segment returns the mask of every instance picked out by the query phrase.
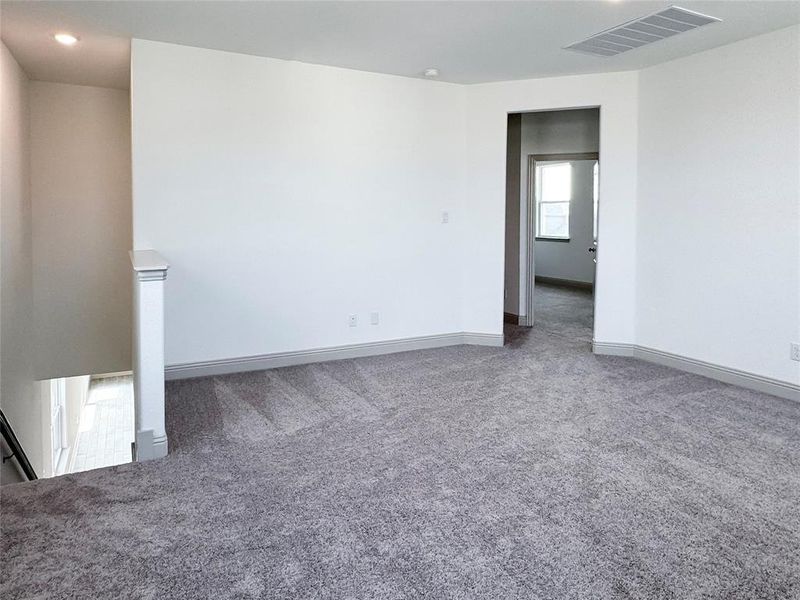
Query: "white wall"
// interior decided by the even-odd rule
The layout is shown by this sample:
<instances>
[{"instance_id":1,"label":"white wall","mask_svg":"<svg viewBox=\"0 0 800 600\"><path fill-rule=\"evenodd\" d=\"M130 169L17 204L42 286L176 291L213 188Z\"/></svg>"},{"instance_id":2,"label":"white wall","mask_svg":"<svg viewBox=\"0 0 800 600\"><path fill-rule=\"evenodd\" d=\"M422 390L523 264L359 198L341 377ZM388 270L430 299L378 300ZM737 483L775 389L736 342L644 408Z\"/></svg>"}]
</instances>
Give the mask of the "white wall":
<instances>
[{"instance_id":1,"label":"white wall","mask_svg":"<svg viewBox=\"0 0 800 600\"><path fill-rule=\"evenodd\" d=\"M522 114L522 141L519 202L522 224L527 222L528 155L599 152L599 111L595 109L539 112ZM566 242L535 241L535 275L588 283L592 283L594 278L594 265L592 257L587 251L592 242L592 230L593 212L592 195L576 195L571 204L570 229L570 240ZM525 246L520 247L521 262L524 267ZM523 290L521 296L521 304L524 313L526 304ZM525 280L526 269L520 269L520 279Z\"/></svg>"},{"instance_id":2,"label":"white wall","mask_svg":"<svg viewBox=\"0 0 800 600\"><path fill-rule=\"evenodd\" d=\"M38 379L130 370L131 366L131 279L128 252L131 248L130 112L128 92L114 89L31 81L31 190L33 209L34 318L36 326L35 368Z\"/></svg>"},{"instance_id":3,"label":"white wall","mask_svg":"<svg viewBox=\"0 0 800 600\"><path fill-rule=\"evenodd\" d=\"M33 303L32 214L30 197L28 79L4 44L0 43L2 87L0 87L0 157L1 161L0 172L0 406L14 429L35 470L41 473L43 453L41 430L42 415L34 381L33 361L32 308Z\"/></svg>"},{"instance_id":4,"label":"white wall","mask_svg":"<svg viewBox=\"0 0 800 600\"><path fill-rule=\"evenodd\" d=\"M166 289L166 363L174 364L422 335L461 331L461 290L464 157L463 90L462 86L136 40L132 44L132 84L134 248L159 250L171 263ZM502 233L497 237L501 259L497 266L498 292L502 297ZM504 165L505 114L497 163ZM369 325L369 312L380 311L381 325ZM358 314L358 327L348 328L348 314ZM449 224L441 224L441 210L451 211ZM502 317L502 301L495 316Z\"/></svg>"},{"instance_id":5,"label":"white wall","mask_svg":"<svg viewBox=\"0 0 800 600\"><path fill-rule=\"evenodd\" d=\"M134 247L159 249L173 264L167 283L167 364L174 364L452 331L502 332L506 211L507 116L511 112L600 107L600 247L596 286L595 341L644 345L791 381L796 375L796 364L788 361L788 341L798 336L797 141L797 27L638 72L627 72L496 83L464 87L136 40L133 44ZM368 312L381 311L381 326L368 326ZM750 218L753 206L770 209L761 220ZM359 328L346 327L349 313L359 314ZM440 224L441 210L451 210L449 225Z\"/></svg>"},{"instance_id":6,"label":"white wall","mask_svg":"<svg viewBox=\"0 0 800 600\"><path fill-rule=\"evenodd\" d=\"M464 207L462 211L464 246L462 261L464 281L464 328L470 331L500 332L502 328L504 251L506 125L508 113L565 108L600 107L601 153L603 164L600 186L600 256L597 275L595 336L597 340L633 343L635 339L635 283L638 73L627 72L484 84L467 87L467 181Z\"/></svg>"},{"instance_id":7,"label":"white wall","mask_svg":"<svg viewBox=\"0 0 800 600\"><path fill-rule=\"evenodd\" d=\"M642 345L789 382L800 383L800 364L789 360L789 343L800 340L800 83L800 27L792 27L647 69L640 74L638 255L637 266L638 342Z\"/></svg>"}]
</instances>

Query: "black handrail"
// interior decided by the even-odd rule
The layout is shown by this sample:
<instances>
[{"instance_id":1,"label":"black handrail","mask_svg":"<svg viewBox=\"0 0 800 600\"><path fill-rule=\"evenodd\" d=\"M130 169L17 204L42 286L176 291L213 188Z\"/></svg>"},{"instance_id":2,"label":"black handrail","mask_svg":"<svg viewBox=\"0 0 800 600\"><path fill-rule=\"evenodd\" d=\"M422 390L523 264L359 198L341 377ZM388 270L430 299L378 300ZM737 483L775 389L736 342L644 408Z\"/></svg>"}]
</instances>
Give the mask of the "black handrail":
<instances>
[{"instance_id":1,"label":"black handrail","mask_svg":"<svg viewBox=\"0 0 800 600\"><path fill-rule=\"evenodd\" d=\"M36 480L37 476L10 424L1 409L0 412L0 431L6 443L11 451L11 456L1 458L3 462L11 458L16 458L23 472L28 480Z\"/></svg>"}]
</instances>

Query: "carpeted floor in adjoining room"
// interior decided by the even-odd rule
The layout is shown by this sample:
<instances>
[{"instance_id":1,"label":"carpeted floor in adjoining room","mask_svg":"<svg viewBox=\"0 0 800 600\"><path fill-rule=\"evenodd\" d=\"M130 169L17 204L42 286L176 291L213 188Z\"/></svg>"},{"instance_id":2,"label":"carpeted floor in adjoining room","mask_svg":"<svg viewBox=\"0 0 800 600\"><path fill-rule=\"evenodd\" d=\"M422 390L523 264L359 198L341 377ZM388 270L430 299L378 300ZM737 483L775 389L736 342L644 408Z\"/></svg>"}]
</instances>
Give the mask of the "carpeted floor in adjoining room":
<instances>
[{"instance_id":1,"label":"carpeted floor in adjoining room","mask_svg":"<svg viewBox=\"0 0 800 600\"><path fill-rule=\"evenodd\" d=\"M800 405L632 359L595 356L590 351L591 296L578 292L537 285L537 325L531 330L509 326L505 348L455 347L169 383L168 426L172 453L163 461L125 465L2 488L1 597L11 598L416 598L548 599L675 598L784 599L800 597Z\"/></svg>"}]
</instances>

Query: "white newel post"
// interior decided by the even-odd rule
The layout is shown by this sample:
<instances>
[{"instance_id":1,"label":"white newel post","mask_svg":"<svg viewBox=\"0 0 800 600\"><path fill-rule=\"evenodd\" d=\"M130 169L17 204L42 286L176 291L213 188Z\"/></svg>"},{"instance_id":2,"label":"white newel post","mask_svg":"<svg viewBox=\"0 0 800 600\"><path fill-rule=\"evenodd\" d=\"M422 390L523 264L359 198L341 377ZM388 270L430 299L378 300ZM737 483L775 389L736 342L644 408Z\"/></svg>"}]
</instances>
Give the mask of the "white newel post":
<instances>
[{"instance_id":1,"label":"white newel post","mask_svg":"<svg viewBox=\"0 0 800 600\"><path fill-rule=\"evenodd\" d=\"M165 426L164 345L164 284L169 265L163 257L153 250L130 251L133 270L133 366L135 417L135 434L134 459L138 462L162 457L167 455L167 438Z\"/></svg>"}]
</instances>

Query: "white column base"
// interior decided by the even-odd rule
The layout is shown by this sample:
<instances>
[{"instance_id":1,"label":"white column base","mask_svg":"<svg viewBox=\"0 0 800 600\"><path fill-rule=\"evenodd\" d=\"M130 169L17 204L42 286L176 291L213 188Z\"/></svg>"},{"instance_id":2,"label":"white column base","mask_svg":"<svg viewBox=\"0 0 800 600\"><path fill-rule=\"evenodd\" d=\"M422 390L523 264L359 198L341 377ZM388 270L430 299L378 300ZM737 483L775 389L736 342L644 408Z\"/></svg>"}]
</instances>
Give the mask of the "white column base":
<instances>
[{"instance_id":1,"label":"white column base","mask_svg":"<svg viewBox=\"0 0 800 600\"><path fill-rule=\"evenodd\" d=\"M152 430L136 431L136 440L134 444L134 459L139 462L161 458L165 457L168 453L168 441L166 435L155 437Z\"/></svg>"}]
</instances>

